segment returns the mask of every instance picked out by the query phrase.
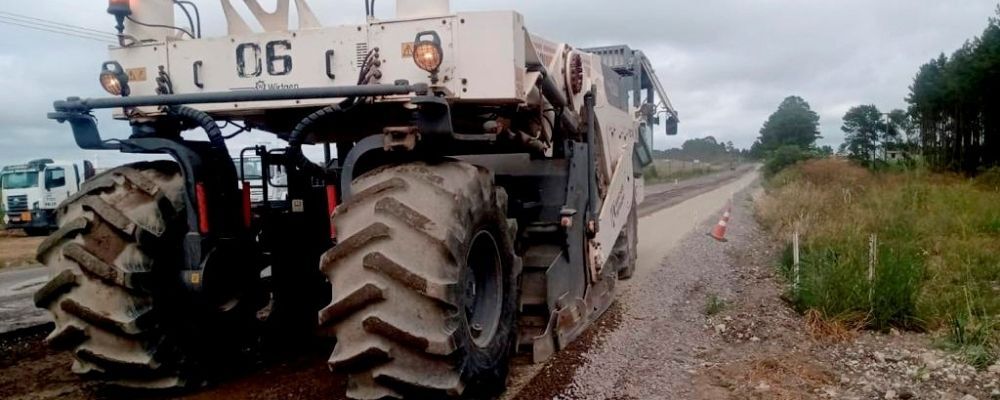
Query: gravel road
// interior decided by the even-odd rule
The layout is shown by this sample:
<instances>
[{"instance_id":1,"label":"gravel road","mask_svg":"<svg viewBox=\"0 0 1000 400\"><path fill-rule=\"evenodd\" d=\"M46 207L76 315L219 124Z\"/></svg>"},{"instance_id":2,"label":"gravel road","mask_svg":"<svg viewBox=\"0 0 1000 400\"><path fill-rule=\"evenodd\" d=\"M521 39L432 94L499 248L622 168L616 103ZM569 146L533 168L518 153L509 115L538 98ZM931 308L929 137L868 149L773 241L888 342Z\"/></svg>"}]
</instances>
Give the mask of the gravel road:
<instances>
[{"instance_id":1,"label":"gravel road","mask_svg":"<svg viewBox=\"0 0 1000 400\"><path fill-rule=\"evenodd\" d=\"M566 351L558 354L531 380L506 396L520 400L539 399L647 399L695 397L691 372L698 366L697 354L707 348L709 339L703 327L705 300L712 295L722 298L728 296L726 283L730 278L728 249L741 246L748 234L745 223L750 217L744 202L736 201L729 227L727 243L717 242L706 235L718 219L727 203L756 179L756 173L749 173L730 183L643 218L640 222L639 261L635 277L623 285L615 305L599 322L595 333L584 338L582 346L572 346Z\"/></svg>"}]
</instances>

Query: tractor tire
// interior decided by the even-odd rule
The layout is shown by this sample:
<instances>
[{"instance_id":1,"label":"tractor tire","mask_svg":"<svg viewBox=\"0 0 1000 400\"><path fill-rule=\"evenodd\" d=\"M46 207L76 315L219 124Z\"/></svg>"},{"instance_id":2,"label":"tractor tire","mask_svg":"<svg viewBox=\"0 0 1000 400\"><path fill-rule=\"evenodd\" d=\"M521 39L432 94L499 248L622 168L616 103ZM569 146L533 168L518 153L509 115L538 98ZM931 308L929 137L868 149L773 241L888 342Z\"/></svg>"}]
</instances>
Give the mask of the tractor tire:
<instances>
[{"instance_id":1,"label":"tractor tire","mask_svg":"<svg viewBox=\"0 0 1000 400\"><path fill-rule=\"evenodd\" d=\"M110 170L84 183L79 192L60 205L58 218L59 228L39 246L37 259L50 269L52 279L35 294L35 304L50 311L55 321L55 330L45 339L52 347L70 351L74 358L72 371L118 386L148 389L181 388L203 384L205 366L200 363L211 337L221 336L214 332L195 340L192 325L201 318L189 310L185 313L180 279L183 237L187 230L184 197L184 181L177 163L163 161L131 164ZM197 350L188 345L195 341L199 342Z\"/></svg>"},{"instance_id":2,"label":"tractor tire","mask_svg":"<svg viewBox=\"0 0 1000 400\"><path fill-rule=\"evenodd\" d=\"M620 265L618 272L618 279L625 280L631 279L635 272L637 260L637 253L638 231L637 233L638 222L637 211L638 205L634 202L629 214L627 223L616 241L611 258L611 261Z\"/></svg>"},{"instance_id":3,"label":"tractor tire","mask_svg":"<svg viewBox=\"0 0 1000 400\"><path fill-rule=\"evenodd\" d=\"M320 312L320 324L331 329L338 340L329 360L332 369L349 375L347 396L354 399L411 398L491 398L504 391L510 358L516 345L516 305L521 259L513 252L518 223L506 217L507 197L505 190L495 186L491 172L464 162L448 161L437 163L414 163L380 167L354 180L352 200L338 207L334 221L343 241L322 256L321 268L333 286L333 302Z\"/></svg>"}]
</instances>

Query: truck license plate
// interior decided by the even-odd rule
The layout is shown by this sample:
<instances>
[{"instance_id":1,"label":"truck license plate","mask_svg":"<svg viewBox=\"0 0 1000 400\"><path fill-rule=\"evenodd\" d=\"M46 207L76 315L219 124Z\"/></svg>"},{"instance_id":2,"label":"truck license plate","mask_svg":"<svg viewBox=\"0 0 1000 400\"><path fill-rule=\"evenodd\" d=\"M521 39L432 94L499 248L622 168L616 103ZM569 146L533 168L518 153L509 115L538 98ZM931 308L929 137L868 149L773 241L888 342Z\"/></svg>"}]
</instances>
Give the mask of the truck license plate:
<instances>
[{"instance_id":1,"label":"truck license plate","mask_svg":"<svg viewBox=\"0 0 1000 400\"><path fill-rule=\"evenodd\" d=\"M20 217L21 221L26 222L33 220L30 212L22 212Z\"/></svg>"}]
</instances>

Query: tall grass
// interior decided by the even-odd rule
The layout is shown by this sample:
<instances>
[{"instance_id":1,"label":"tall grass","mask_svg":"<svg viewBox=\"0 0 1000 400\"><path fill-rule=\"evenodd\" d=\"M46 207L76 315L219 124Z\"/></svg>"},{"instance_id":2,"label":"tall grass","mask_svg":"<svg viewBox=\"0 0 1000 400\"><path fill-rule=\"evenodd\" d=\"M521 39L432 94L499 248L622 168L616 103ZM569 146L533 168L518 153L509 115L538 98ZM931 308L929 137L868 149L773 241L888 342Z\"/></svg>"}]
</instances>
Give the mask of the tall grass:
<instances>
[{"instance_id":1,"label":"tall grass","mask_svg":"<svg viewBox=\"0 0 1000 400\"><path fill-rule=\"evenodd\" d=\"M995 361L1000 354L1000 327L997 316L1000 311L1000 193L986 185L956 176L933 174L921 170L874 175L863 169L839 160L814 160L781 172L768 182L768 193L756 207L757 217L779 237L788 238L797 227L802 237L799 289L788 295L797 308L878 330L896 328L944 332L947 345L966 354L972 363L979 365ZM873 279L869 279L869 238L873 233L878 236L877 257ZM782 271L792 280L791 256L782 259Z\"/></svg>"}]
</instances>

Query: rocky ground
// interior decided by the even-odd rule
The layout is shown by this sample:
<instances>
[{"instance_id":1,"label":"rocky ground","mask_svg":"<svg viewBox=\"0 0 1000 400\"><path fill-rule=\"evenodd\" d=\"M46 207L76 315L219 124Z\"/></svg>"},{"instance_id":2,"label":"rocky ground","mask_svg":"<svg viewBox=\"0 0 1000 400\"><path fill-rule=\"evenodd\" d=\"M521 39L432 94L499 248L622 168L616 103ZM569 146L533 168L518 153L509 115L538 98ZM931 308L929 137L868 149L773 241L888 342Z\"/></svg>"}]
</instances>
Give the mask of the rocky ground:
<instances>
[{"instance_id":1,"label":"rocky ground","mask_svg":"<svg viewBox=\"0 0 1000 400\"><path fill-rule=\"evenodd\" d=\"M781 298L784 285L775 274L774 264L780 249L752 218L752 196L760 191L756 186L736 195L727 243L717 243L704 235L717 221L709 220L683 240L682 244L653 271L648 271L627 285L614 308L602 319L595 337L585 338L587 347L558 354L519 395L518 399L792 399L815 398L856 399L1000 399L1000 365L979 372L952 355L935 348L932 335L911 333L831 332L793 311Z\"/></svg>"}]
</instances>

